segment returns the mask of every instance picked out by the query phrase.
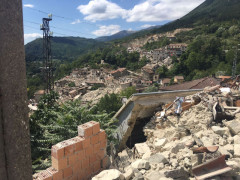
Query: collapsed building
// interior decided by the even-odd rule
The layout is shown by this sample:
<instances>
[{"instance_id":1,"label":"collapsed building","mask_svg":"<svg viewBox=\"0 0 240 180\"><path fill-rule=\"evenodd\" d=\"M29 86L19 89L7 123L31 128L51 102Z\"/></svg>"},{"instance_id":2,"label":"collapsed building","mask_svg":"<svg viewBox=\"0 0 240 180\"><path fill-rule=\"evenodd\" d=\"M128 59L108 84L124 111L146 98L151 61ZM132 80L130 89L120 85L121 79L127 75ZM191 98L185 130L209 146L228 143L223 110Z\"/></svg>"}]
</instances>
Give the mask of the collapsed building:
<instances>
[{"instance_id":1,"label":"collapsed building","mask_svg":"<svg viewBox=\"0 0 240 180\"><path fill-rule=\"evenodd\" d=\"M240 179L240 96L238 78L237 80L231 79L224 82L218 85L202 89L174 91L170 92L162 92L146 94L137 94L133 95L114 117L119 120L119 127L117 131L116 136L119 141L115 156L113 155L111 169L103 171L94 177L93 180L104 179L142 179L153 180L164 179L168 180L175 179L181 180L190 179Z\"/></svg>"}]
</instances>

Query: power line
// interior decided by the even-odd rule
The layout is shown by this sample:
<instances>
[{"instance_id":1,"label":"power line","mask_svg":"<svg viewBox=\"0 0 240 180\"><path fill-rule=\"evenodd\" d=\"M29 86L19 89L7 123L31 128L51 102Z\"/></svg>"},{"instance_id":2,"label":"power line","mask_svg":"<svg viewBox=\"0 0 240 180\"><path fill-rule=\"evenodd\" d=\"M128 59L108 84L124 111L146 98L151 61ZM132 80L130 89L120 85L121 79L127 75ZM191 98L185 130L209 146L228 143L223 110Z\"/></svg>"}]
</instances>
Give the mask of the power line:
<instances>
[{"instance_id":1,"label":"power line","mask_svg":"<svg viewBox=\"0 0 240 180\"><path fill-rule=\"evenodd\" d=\"M57 26L51 26L52 28L57 29L63 30L66 31L71 31L76 33L88 35L89 37L89 35L92 36L94 35L86 33L85 33L78 31L73 30L65 28L55 27ZM41 25L39 23L31 21L25 20L27 22L34 24Z\"/></svg>"},{"instance_id":2,"label":"power line","mask_svg":"<svg viewBox=\"0 0 240 180\"><path fill-rule=\"evenodd\" d=\"M68 17L60 16L62 15L53 14L51 15L53 16L61 19L75 21L76 19ZM37 12L45 14L50 14L52 13L47 12L34 8L28 8L30 9ZM80 23L83 23L94 26L99 26L93 23L91 23L84 21L80 21Z\"/></svg>"},{"instance_id":3,"label":"power line","mask_svg":"<svg viewBox=\"0 0 240 180\"><path fill-rule=\"evenodd\" d=\"M39 31L41 30L39 29L38 28L26 25L23 26L29 28L36 30L40 30ZM56 34L66 36L70 36L68 35L56 32L53 33Z\"/></svg>"}]
</instances>

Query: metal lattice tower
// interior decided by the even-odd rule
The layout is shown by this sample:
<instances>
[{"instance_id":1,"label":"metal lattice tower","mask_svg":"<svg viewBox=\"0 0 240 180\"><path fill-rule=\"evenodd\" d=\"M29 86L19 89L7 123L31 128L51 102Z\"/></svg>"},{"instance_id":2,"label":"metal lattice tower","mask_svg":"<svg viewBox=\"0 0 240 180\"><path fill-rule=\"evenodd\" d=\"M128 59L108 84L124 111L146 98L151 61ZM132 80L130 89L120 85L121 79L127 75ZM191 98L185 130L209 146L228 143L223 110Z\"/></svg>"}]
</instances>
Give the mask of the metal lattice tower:
<instances>
[{"instance_id":1,"label":"metal lattice tower","mask_svg":"<svg viewBox=\"0 0 240 180\"><path fill-rule=\"evenodd\" d=\"M54 90L54 85L53 70L52 55L51 48L51 44L52 32L50 32L49 22L52 20L52 15L50 14L49 13L48 18L42 18L43 24L40 25L40 29L43 30L43 71L45 83L45 92L48 93L49 93Z\"/></svg>"}]
</instances>

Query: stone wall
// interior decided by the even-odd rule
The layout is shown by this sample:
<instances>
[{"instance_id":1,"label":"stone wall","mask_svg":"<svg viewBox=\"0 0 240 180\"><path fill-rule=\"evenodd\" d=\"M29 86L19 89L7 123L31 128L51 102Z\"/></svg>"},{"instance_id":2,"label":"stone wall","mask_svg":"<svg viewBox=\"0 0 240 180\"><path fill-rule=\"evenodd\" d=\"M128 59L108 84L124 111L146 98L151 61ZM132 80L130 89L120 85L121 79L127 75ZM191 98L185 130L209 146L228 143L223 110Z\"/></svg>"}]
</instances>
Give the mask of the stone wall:
<instances>
[{"instance_id":1,"label":"stone wall","mask_svg":"<svg viewBox=\"0 0 240 180\"><path fill-rule=\"evenodd\" d=\"M51 150L52 167L38 173L33 176L33 179L42 180L81 180L90 179L94 175L98 173L102 170L107 168L109 160L108 156L106 154L107 141L107 137L105 131L100 129L100 123L93 121L91 121L82 125L78 126L78 136L61 142L53 146Z\"/></svg>"}]
</instances>

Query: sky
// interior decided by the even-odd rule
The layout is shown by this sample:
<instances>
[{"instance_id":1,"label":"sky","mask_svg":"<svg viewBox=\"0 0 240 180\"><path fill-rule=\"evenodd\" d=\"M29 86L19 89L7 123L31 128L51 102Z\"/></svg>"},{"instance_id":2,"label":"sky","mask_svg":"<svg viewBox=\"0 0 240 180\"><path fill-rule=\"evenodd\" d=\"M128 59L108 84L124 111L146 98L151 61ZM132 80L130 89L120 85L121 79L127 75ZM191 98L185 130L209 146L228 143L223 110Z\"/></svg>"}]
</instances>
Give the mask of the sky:
<instances>
[{"instance_id":1,"label":"sky","mask_svg":"<svg viewBox=\"0 0 240 180\"><path fill-rule=\"evenodd\" d=\"M203 0L23 0L24 39L26 44L37 38L42 37L42 32L40 29L40 24L42 24L42 18L48 17L48 14L52 14L52 21L50 21L50 29L53 33L53 36L75 36L89 38L96 38L102 36L108 36L116 33L122 30L129 30L136 31L157 25L162 25L174 20L180 18L205 1Z\"/></svg>"}]
</instances>

